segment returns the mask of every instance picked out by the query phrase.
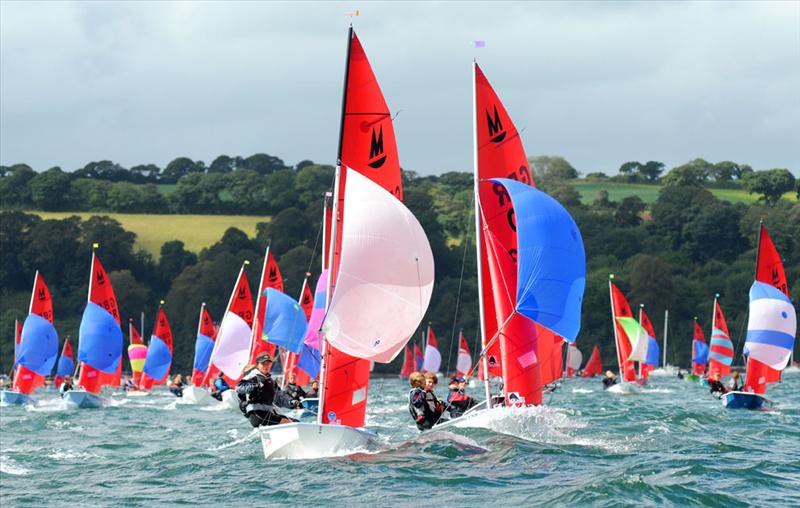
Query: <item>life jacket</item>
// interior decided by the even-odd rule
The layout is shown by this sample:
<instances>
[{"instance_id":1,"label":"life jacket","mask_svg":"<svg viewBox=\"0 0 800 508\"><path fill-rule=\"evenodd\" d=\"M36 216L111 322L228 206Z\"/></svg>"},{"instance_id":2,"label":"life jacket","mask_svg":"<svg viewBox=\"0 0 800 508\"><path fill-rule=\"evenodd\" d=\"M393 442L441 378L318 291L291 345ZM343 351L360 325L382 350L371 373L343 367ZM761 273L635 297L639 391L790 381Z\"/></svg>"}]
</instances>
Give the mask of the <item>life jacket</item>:
<instances>
[{"instance_id":1,"label":"life jacket","mask_svg":"<svg viewBox=\"0 0 800 508\"><path fill-rule=\"evenodd\" d=\"M240 402L239 405L241 411L246 415L254 411L275 411L274 401L277 390L276 384L269 374L265 375L254 368L245 375L236 387L237 394Z\"/></svg>"}]
</instances>

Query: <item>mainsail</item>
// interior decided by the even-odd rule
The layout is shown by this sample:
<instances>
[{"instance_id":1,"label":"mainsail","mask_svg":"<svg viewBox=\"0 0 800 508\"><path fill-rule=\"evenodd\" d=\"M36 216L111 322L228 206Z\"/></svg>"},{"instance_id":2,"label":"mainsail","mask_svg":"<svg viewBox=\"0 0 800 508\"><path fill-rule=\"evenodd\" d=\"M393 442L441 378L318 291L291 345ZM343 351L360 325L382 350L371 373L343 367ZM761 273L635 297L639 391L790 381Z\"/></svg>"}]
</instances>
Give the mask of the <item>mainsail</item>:
<instances>
[{"instance_id":1,"label":"mainsail","mask_svg":"<svg viewBox=\"0 0 800 508\"><path fill-rule=\"evenodd\" d=\"M210 358L210 365L223 373L227 382L231 385L239 380L250 357L253 320L253 302L249 284L244 269L247 263L246 261L241 267L225 313L221 322ZM209 367L204 384L208 382L213 369Z\"/></svg>"},{"instance_id":2,"label":"mainsail","mask_svg":"<svg viewBox=\"0 0 800 508\"><path fill-rule=\"evenodd\" d=\"M591 377L597 375L603 374L603 367L598 345L596 344L593 349L592 353L584 368L583 372L582 377Z\"/></svg>"},{"instance_id":3,"label":"mainsail","mask_svg":"<svg viewBox=\"0 0 800 508\"><path fill-rule=\"evenodd\" d=\"M83 314L79 330L78 359L81 363L78 384L88 392L99 393L102 386L106 384L113 384L121 368L123 340L117 303L111 282L98 257L93 251L90 274L88 302Z\"/></svg>"},{"instance_id":4,"label":"mainsail","mask_svg":"<svg viewBox=\"0 0 800 508\"><path fill-rule=\"evenodd\" d=\"M35 275L28 316L22 326L20 342L16 350L16 368L13 384L14 390L24 393L32 393L36 387L44 385L45 376L50 374L57 359L59 341L57 333L53 325L53 304L49 290L42 276L37 271Z\"/></svg>"},{"instance_id":5,"label":"mainsail","mask_svg":"<svg viewBox=\"0 0 800 508\"><path fill-rule=\"evenodd\" d=\"M472 362L469 345L468 345L462 329L459 334L459 345L456 368L457 376L461 377L469 375L471 372L472 366ZM410 357L410 348L408 351Z\"/></svg>"},{"instance_id":6,"label":"mainsail","mask_svg":"<svg viewBox=\"0 0 800 508\"><path fill-rule=\"evenodd\" d=\"M718 300L718 295L716 295L714 301L714 310L712 316L712 330L708 358L708 376L711 378L716 375L723 376L729 374L734 354L734 346L730 338L725 318Z\"/></svg>"},{"instance_id":7,"label":"mainsail","mask_svg":"<svg viewBox=\"0 0 800 508\"><path fill-rule=\"evenodd\" d=\"M581 352L578 348L573 345L568 345L567 362L567 377L574 377L576 372L579 370L582 363L583 357Z\"/></svg>"},{"instance_id":8,"label":"mainsail","mask_svg":"<svg viewBox=\"0 0 800 508\"><path fill-rule=\"evenodd\" d=\"M66 376L71 376L75 369L73 354L69 336L67 336L63 346L60 358L59 358L54 379L54 386L59 389Z\"/></svg>"},{"instance_id":9,"label":"mainsail","mask_svg":"<svg viewBox=\"0 0 800 508\"><path fill-rule=\"evenodd\" d=\"M193 369L191 381L193 386L199 387L203 386L203 381L207 376L209 370L210 358L216 337L216 330L214 326L213 320L204 302L201 307L195 344L195 351Z\"/></svg>"},{"instance_id":10,"label":"mainsail","mask_svg":"<svg viewBox=\"0 0 800 508\"><path fill-rule=\"evenodd\" d=\"M788 286L782 261L763 223L760 226L757 254L755 281L750 290L750 304L747 333L744 351L748 357L745 389L760 394L766 393L766 383L779 381L781 371L787 364L793 350L797 324L796 311L788 295Z\"/></svg>"},{"instance_id":11,"label":"mainsail","mask_svg":"<svg viewBox=\"0 0 800 508\"><path fill-rule=\"evenodd\" d=\"M173 345L173 339L170 325L162 306L160 306L157 313L155 326L148 347L148 352L142 370L143 374L141 384L142 389L148 389L152 388L153 384L164 384L168 377L172 361Z\"/></svg>"},{"instance_id":12,"label":"mainsail","mask_svg":"<svg viewBox=\"0 0 800 508\"><path fill-rule=\"evenodd\" d=\"M138 330L134 327L132 318L129 321L129 336L130 344L128 348L128 356L132 374L132 381L135 386L139 386L141 382L142 372L147 355L148 347L144 345Z\"/></svg>"},{"instance_id":13,"label":"mainsail","mask_svg":"<svg viewBox=\"0 0 800 508\"><path fill-rule=\"evenodd\" d=\"M708 359L708 349L702 329L695 318L694 325L694 332L692 344L692 373L698 375L703 375L705 372Z\"/></svg>"},{"instance_id":14,"label":"mainsail","mask_svg":"<svg viewBox=\"0 0 800 508\"><path fill-rule=\"evenodd\" d=\"M432 326L429 324L427 331L426 345L424 352L423 371L438 372L441 366L442 359L441 354L438 348L438 342Z\"/></svg>"},{"instance_id":15,"label":"mainsail","mask_svg":"<svg viewBox=\"0 0 800 508\"><path fill-rule=\"evenodd\" d=\"M626 382L631 382L635 381L636 377L634 362L630 359L632 351L631 342L619 318L627 318L632 319L632 313L628 302L623 294L611 280L609 280L610 296L616 347L617 347L617 357L622 380Z\"/></svg>"},{"instance_id":16,"label":"mainsail","mask_svg":"<svg viewBox=\"0 0 800 508\"><path fill-rule=\"evenodd\" d=\"M344 225L347 213L345 201L351 173L359 173L396 197L402 199L402 188L400 166L391 115L361 43L351 27L348 32L348 39L337 172L330 238L327 252L329 273L328 298L335 298L335 289L339 282L340 260L343 251ZM323 341L322 354L324 358L320 386L320 423L341 423L355 428L364 425L370 366L369 360L357 357Z\"/></svg>"},{"instance_id":17,"label":"mainsail","mask_svg":"<svg viewBox=\"0 0 800 508\"><path fill-rule=\"evenodd\" d=\"M283 293L284 289L283 277L268 245L265 253L255 307L255 313L252 325L252 332L250 356L250 363L254 364L257 356L265 352L273 356L276 354L276 349L275 344L261 340L262 329L265 324L265 315L266 301L264 294L266 289L271 288Z\"/></svg>"}]
</instances>

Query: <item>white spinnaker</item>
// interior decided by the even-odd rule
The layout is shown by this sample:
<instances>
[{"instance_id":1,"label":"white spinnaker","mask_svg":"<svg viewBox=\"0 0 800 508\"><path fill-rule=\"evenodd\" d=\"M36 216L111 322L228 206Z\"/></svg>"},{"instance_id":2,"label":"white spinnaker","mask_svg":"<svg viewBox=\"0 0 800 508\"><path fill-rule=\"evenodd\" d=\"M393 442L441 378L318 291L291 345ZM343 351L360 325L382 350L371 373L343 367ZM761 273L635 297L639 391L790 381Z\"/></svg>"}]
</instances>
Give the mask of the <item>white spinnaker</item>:
<instances>
[{"instance_id":1,"label":"white spinnaker","mask_svg":"<svg viewBox=\"0 0 800 508\"><path fill-rule=\"evenodd\" d=\"M430 301L434 280L434 263L430 245L422 227L410 211L397 199L381 187L354 170L348 170L345 197L343 228L340 261L335 289L322 328L325 337L336 348L350 355L387 364L400 352L423 318Z\"/></svg>"},{"instance_id":2,"label":"white spinnaker","mask_svg":"<svg viewBox=\"0 0 800 508\"><path fill-rule=\"evenodd\" d=\"M583 359L581 351L577 348L571 345L569 347L568 363L568 367L573 370L577 371L580 367L582 363Z\"/></svg>"},{"instance_id":3,"label":"white spinnaker","mask_svg":"<svg viewBox=\"0 0 800 508\"><path fill-rule=\"evenodd\" d=\"M239 379L249 359L250 351L250 340L253 329L239 316L233 312L227 311L220 326L220 334L216 339L216 343L211 355L210 362L217 366L225 375L233 379Z\"/></svg>"},{"instance_id":4,"label":"white spinnaker","mask_svg":"<svg viewBox=\"0 0 800 508\"><path fill-rule=\"evenodd\" d=\"M440 351L434 346L429 345L425 348L424 359L422 369L423 371L434 372L438 372L441 366L442 359Z\"/></svg>"},{"instance_id":5,"label":"white spinnaker","mask_svg":"<svg viewBox=\"0 0 800 508\"><path fill-rule=\"evenodd\" d=\"M465 374L469 372L472 366L470 352L466 350L459 348L459 351L457 359L457 371Z\"/></svg>"}]
</instances>

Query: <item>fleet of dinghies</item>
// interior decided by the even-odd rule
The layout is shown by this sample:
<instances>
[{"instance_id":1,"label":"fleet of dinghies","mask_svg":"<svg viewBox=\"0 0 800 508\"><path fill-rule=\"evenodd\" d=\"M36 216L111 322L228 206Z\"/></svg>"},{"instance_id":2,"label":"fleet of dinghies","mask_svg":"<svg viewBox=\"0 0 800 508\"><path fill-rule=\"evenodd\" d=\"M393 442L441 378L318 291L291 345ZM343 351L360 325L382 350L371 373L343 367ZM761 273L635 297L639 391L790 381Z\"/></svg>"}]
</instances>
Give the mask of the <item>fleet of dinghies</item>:
<instances>
[{"instance_id":1,"label":"fleet of dinghies","mask_svg":"<svg viewBox=\"0 0 800 508\"><path fill-rule=\"evenodd\" d=\"M319 379L318 397L305 398L294 422L258 428L265 458L305 459L336 456L376 448L379 436L365 426L370 373L373 362L388 363L404 352L400 377L406 379L415 371L438 372L443 364L435 333L429 324L422 341L424 350L412 339L428 309L434 285L434 262L430 244L420 223L404 204L399 158L390 111L358 37L350 26L348 33L339 141L333 191L323 197L321 268L313 292L307 272L297 299L284 293L284 279L268 245L254 299L242 264L217 327L204 302L200 308L190 382L182 390L181 404L241 406L235 390L211 392L217 382L233 388L256 358L264 353L282 358L284 388L293 375L301 386ZM485 400L457 418L438 421L434 429L488 425L505 417L528 418L524 408L543 404L545 394L561 379L604 374L598 344L581 371L583 355L576 345L586 280L586 259L580 230L563 205L535 187L518 130L480 67L473 61L473 91L474 195L480 349L473 356L463 332L459 331L455 376L480 379ZM53 324L53 302L42 275L35 273L29 313L23 324L15 324L15 356L12 388L0 391L3 405L33 404L32 393L56 367L55 384L75 374L77 387L60 394L67 408L97 408L106 405L103 386L120 387L123 343L120 315L111 282L93 249L86 307L80 325L76 358L67 337L57 363L59 339ZM743 389L719 394L726 408L766 409L772 403L765 395L768 384L778 381L791 356L796 330L796 311L791 303L781 260L766 229L761 223L744 350L748 369ZM667 314L665 318L663 358L653 325L641 304L636 315L611 274L608 284L619 379L603 380L609 392L625 395L637 394L660 363L666 367ZM147 346L130 320L127 354L132 378L128 383L129 395L144 395L168 381L173 360L173 334L161 301ZM730 374L736 353L717 294L713 301L710 342L695 318L690 379L715 379Z\"/></svg>"}]
</instances>

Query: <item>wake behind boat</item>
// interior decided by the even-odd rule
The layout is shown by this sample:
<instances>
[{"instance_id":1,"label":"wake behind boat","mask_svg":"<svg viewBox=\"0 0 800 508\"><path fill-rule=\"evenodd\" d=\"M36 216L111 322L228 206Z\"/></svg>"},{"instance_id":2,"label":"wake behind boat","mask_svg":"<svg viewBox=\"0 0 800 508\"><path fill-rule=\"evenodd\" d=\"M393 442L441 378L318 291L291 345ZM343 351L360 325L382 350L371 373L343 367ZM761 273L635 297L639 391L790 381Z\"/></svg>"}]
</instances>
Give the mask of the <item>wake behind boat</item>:
<instances>
[{"instance_id":1,"label":"wake behind boat","mask_svg":"<svg viewBox=\"0 0 800 508\"><path fill-rule=\"evenodd\" d=\"M87 409L100 408L108 404L108 399L97 394L92 393L88 391L78 389L80 390L70 390L62 394L62 399L66 407L70 409Z\"/></svg>"}]
</instances>

